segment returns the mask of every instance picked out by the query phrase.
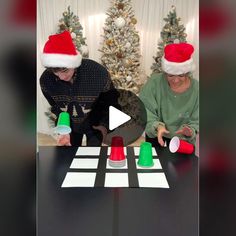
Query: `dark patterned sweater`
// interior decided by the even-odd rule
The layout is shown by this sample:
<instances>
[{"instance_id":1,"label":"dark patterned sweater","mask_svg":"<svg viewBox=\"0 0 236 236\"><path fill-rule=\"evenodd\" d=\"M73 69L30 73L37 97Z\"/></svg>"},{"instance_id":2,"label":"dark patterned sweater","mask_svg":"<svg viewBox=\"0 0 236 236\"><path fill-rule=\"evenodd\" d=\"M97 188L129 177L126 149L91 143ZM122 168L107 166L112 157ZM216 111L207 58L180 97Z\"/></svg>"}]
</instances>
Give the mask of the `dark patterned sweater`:
<instances>
[{"instance_id":1,"label":"dark patterned sweater","mask_svg":"<svg viewBox=\"0 0 236 236\"><path fill-rule=\"evenodd\" d=\"M81 64L76 70L75 75L73 79L73 83L67 82L61 80L55 75L50 71L46 69L41 76L40 81L40 85L43 93L45 97L51 106L51 110L53 114L55 114L57 119L61 111L66 111L70 114L72 131L77 132L84 132L81 129L87 121L88 116L91 110L94 103L101 93L109 90L113 88L109 73L103 66L94 61L87 59L83 59ZM102 117L96 117L101 120L94 123L105 125L103 123Z\"/></svg>"}]
</instances>

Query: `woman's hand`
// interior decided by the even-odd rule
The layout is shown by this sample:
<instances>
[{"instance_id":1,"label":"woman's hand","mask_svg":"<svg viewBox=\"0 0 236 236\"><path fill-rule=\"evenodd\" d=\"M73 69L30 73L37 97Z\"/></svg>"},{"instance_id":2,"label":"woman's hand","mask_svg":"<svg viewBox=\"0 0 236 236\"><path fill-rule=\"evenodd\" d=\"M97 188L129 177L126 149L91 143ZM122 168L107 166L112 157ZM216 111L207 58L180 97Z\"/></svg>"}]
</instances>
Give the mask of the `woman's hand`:
<instances>
[{"instance_id":1,"label":"woman's hand","mask_svg":"<svg viewBox=\"0 0 236 236\"><path fill-rule=\"evenodd\" d=\"M166 126L160 125L159 124L157 131L157 135L158 141L161 146L164 146L165 142L164 144L163 136L164 134L168 134L170 132L164 127Z\"/></svg>"},{"instance_id":2,"label":"woman's hand","mask_svg":"<svg viewBox=\"0 0 236 236\"><path fill-rule=\"evenodd\" d=\"M183 128L175 132L176 134L180 134L188 137L191 137L193 133L191 128L188 126L184 126Z\"/></svg>"}]
</instances>

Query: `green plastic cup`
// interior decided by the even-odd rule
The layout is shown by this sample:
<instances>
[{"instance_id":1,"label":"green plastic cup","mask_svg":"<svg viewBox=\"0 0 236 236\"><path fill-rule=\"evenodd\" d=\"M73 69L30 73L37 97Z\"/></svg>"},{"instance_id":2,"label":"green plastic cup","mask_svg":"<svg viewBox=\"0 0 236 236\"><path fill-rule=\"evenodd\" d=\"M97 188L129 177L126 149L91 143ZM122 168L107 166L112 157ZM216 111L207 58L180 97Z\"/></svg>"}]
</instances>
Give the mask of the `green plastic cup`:
<instances>
[{"instance_id":1,"label":"green plastic cup","mask_svg":"<svg viewBox=\"0 0 236 236\"><path fill-rule=\"evenodd\" d=\"M139 156L138 165L141 167L152 167L154 165L152 153L152 144L148 142L143 142L140 147L140 152Z\"/></svg>"},{"instance_id":2,"label":"green plastic cup","mask_svg":"<svg viewBox=\"0 0 236 236\"><path fill-rule=\"evenodd\" d=\"M55 129L55 133L61 134L64 135L62 134L67 134L71 133L70 122L70 116L68 112L61 112L59 115L59 116L56 128Z\"/></svg>"}]
</instances>

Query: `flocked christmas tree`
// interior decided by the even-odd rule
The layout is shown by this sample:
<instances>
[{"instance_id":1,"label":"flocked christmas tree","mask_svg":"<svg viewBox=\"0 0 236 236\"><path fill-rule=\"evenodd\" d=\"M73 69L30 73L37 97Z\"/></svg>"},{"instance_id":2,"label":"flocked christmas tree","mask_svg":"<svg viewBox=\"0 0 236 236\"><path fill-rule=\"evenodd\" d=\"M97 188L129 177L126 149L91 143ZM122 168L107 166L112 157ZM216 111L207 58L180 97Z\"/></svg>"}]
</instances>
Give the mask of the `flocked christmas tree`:
<instances>
[{"instance_id":1,"label":"flocked christmas tree","mask_svg":"<svg viewBox=\"0 0 236 236\"><path fill-rule=\"evenodd\" d=\"M110 73L111 77L116 88L119 88L129 90L137 94L142 84L140 77L140 39L138 33L135 28L137 21L135 17L134 12L131 5L131 0L112 0L112 6L108 10L106 14L108 15L105 22L104 33L104 38L102 48L98 51L102 51L101 61L103 65L107 68Z\"/></svg>"},{"instance_id":2,"label":"flocked christmas tree","mask_svg":"<svg viewBox=\"0 0 236 236\"><path fill-rule=\"evenodd\" d=\"M166 22L160 34L161 38L158 43L158 49L157 54L154 58L155 61L151 67L152 71L152 73L158 73L162 72L161 65L161 59L163 55L164 51L164 47L168 44L175 43L186 42L187 33L186 35L185 30L185 29L184 25L180 23L181 19L179 17L177 18L176 10L175 6L172 6L171 10L167 16L164 20Z\"/></svg>"},{"instance_id":3,"label":"flocked christmas tree","mask_svg":"<svg viewBox=\"0 0 236 236\"><path fill-rule=\"evenodd\" d=\"M68 30L71 34L72 38L77 50L80 52L83 58L87 58L89 55L88 47L85 41L86 39L83 35L82 30L83 30L82 26L79 21L79 17L75 15L74 14L70 9L70 5L67 9L67 11L63 12L63 18L60 19L59 22L58 26L59 28L57 32L58 33L60 33L66 30Z\"/></svg>"}]
</instances>

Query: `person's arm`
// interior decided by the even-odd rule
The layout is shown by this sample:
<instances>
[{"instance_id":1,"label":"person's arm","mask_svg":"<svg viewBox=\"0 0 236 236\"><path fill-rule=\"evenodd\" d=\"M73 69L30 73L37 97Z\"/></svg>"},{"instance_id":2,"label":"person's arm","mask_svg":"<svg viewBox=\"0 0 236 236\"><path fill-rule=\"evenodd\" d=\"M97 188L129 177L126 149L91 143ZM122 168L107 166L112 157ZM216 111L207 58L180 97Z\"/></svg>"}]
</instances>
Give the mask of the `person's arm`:
<instances>
[{"instance_id":1,"label":"person's arm","mask_svg":"<svg viewBox=\"0 0 236 236\"><path fill-rule=\"evenodd\" d=\"M42 89L42 92L45 97L50 105L51 105L51 111L55 116L54 120L55 122L55 126L56 126L58 119L59 115L62 111L61 110L57 105L50 95L46 91ZM60 146L71 146L70 137L69 133L64 135L57 135L56 137L57 145Z\"/></svg>"},{"instance_id":2,"label":"person's arm","mask_svg":"<svg viewBox=\"0 0 236 236\"><path fill-rule=\"evenodd\" d=\"M59 115L62 111L58 105L56 103L50 94L47 90L45 85L42 80L42 78L41 77L40 82L41 90L44 96L50 105L51 107L51 112L56 116L52 118L54 121L56 126ZM70 139L70 135L57 135L56 137L57 145L60 146L71 146Z\"/></svg>"},{"instance_id":3,"label":"person's arm","mask_svg":"<svg viewBox=\"0 0 236 236\"><path fill-rule=\"evenodd\" d=\"M48 91L46 87L47 87L43 81L43 78L41 78L40 81L41 90L44 96L48 102L51 107L51 112L56 116L55 121L58 119L59 115L62 111L58 105L56 103Z\"/></svg>"},{"instance_id":4,"label":"person's arm","mask_svg":"<svg viewBox=\"0 0 236 236\"><path fill-rule=\"evenodd\" d=\"M161 120L160 115L159 113L158 115L158 106L160 106L160 104L158 104L158 100L156 96L157 93L160 93L160 86L157 86L154 82L154 78L151 77L147 83L145 84L140 93L140 98L144 104L147 114L147 122L145 132L146 130L147 135L151 138L157 137L157 132L158 126L164 126L165 128L165 123Z\"/></svg>"},{"instance_id":5,"label":"person's arm","mask_svg":"<svg viewBox=\"0 0 236 236\"><path fill-rule=\"evenodd\" d=\"M187 137L189 141L195 140L196 136L199 131L199 101L197 97L196 102L194 105L194 108L192 114L190 116L189 121L182 125L181 125L180 129L175 133L180 134L181 134Z\"/></svg>"}]
</instances>

